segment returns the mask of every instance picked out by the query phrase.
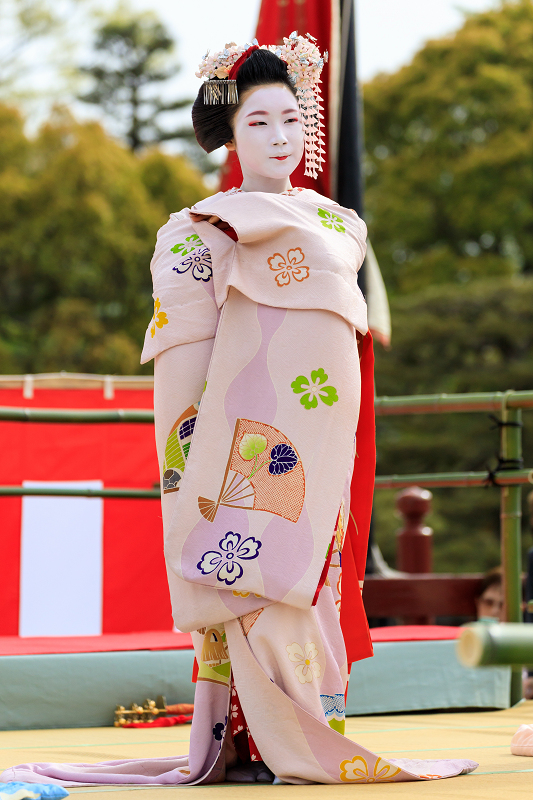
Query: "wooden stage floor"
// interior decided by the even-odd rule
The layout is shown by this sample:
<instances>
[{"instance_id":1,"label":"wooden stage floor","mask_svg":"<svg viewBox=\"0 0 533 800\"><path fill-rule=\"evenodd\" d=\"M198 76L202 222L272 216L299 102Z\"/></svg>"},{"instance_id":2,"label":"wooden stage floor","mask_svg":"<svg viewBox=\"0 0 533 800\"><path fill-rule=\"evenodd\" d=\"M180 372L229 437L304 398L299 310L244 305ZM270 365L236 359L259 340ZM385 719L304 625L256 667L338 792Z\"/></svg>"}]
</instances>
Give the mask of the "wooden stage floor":
<instances>
[{"instance_id":1,"label":"wooden stage floor","mask_svg":"<svg viewBox=\"0 0 533 800\"><path fill-rule=\"evenodd\" d=\"M533 759L510 755L510 740L521 723L533 723L533 700L512 709L493 711L353 717L347 719L347 736L384 757L401 757L430 758L463 757L478 761L480 765L474 774L440 781L362 786L285 786L229 784L201 787L86 787L70 790L72 795L101 795L112 793L112 800L134 800L144 800L163 795L172 800L186 789L193 791L195 800L241 800L269 798L273 800L329 798L335 800L359 791L378 800L389 798L443 798L471 800L507 800L511 798L531 798L533 791ZM190 725L171 728L143 729L88 728L0 732L0 768L31 761L88 762L152 756L168 756L187 753Z\"/></svg>"}]
</instances>

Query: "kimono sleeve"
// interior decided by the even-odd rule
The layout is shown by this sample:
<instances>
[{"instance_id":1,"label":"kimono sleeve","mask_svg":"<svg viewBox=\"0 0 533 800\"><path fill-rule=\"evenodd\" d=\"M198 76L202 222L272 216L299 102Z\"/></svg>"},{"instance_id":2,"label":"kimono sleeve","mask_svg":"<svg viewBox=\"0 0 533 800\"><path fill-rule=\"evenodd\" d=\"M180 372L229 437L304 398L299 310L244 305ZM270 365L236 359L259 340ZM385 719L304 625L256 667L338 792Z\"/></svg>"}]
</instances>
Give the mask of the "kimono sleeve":
<instances>
[{"instance_id":1,"label":"kimono sleeve","mask_svg":"<svg viewBox=\"0 0 533 800\"><path fill-rule=\"evenodd\" d=\"M214 338L218 320L218 311L214 297L213 267L210 250L195 231L191 223L188 208L180 212L171 215L169 221L158 231L155 251L151 263L153 286L154 313L146 331L141 363L146 363L165 350L178 345Z\"/></svg>"}]
</instances>

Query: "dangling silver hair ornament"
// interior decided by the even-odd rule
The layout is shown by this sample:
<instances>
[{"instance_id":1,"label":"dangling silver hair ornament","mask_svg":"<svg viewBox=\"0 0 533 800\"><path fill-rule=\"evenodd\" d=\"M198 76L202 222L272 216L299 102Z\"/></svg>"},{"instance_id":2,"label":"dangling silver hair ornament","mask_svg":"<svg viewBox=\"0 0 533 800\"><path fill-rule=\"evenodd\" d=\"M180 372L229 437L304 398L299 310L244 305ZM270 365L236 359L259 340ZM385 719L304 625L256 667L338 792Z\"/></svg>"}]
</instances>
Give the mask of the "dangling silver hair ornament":
<instances>
[{"instance_id":1,"label":"dangling silver hair ornament","mask_svg":"<svg viewBox=\"0 0 533 800\"><path fill-rule=\"evenodd\" d=\"M223 79L221 80L209 80L204 83L204 103L207 105L230 104L238 104L238 92L235 80Z\"/></svg>"},{"instance_id":2,"label":"dangling silver hair ornament","mask_svg":"<svg viewBox=\"0 0 533 800\"><path fill-rule=\"evenodd\" d=\"M327 50L322 56L315 43L316 39L308 33L304 38L295 31L285 38L282 45L259 46L255 38L251 44L238 46L233 42L226 44L224 50L213 54L207 52L199 66L196 76L200 78L207 78L204 84L204 104L238 104L238 94L235 77L244 56L248 50L262 49L269 50L286 63L290 82L295 88L304 131L305 153L305 175L316 179L324 161L323 107L320 89L320 76L322 69L328 58Z\"/></svg>"}]
</instances>

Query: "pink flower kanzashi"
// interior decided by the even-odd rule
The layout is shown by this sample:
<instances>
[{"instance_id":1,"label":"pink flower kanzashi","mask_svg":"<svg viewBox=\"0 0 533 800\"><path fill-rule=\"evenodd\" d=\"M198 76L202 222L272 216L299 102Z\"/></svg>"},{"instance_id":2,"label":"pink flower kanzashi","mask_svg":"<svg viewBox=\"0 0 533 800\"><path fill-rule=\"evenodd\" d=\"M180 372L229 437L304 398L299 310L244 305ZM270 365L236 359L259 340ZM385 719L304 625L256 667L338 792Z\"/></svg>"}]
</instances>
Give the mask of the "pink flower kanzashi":
<instances>
[{"instance_id":1,"label":"pink flower kanzashi","mask_svg":"<svg viewBox=\"0 0 533 800\"><path fill-rule=\"evenodd\" d=\"M306 256L300 248L296 248L288 251L287 256L276 253L268 259L270 269L277 272L275 276L276 283L281 287L290 283L291 277L300 282L309 277L309 268L302 263Z\"/></svg>"}]
</instances>

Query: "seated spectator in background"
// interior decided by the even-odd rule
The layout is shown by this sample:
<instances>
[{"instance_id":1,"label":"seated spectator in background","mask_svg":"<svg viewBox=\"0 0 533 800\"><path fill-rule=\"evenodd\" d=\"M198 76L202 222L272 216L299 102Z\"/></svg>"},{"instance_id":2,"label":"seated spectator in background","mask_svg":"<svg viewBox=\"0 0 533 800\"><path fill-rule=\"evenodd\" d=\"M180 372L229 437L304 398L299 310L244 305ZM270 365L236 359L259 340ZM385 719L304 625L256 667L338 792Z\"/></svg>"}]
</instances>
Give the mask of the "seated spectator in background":
<instances>
[{"instance_id":1,"label":"seated spectator in background","mask_svg":"<svg viewBox=\"0 0 533 800\"><path fill-rule=\"evenodd\" d=\"M496 567L486 573L480 586L476 599L477 617L478 621L499 622L504 621L504 599L502 575L501 567Z\"/></svg>"},{"instance_id":2,"label":"seated spectator in background","mask_svg":"<svg viewBox=\"0 0 533 800\"><path fill-rule=\"evenodd\" d=\"M501 566L486 573L481 584L476 600L477 614L478 621L487 622L503 622L504 600L502 574ZM529 671L524 667L522 676L523 682L523 693L525 699L533 699L533 671ZM529 552L533 554L533 549Z\"/></svg>"}]
</instances>

